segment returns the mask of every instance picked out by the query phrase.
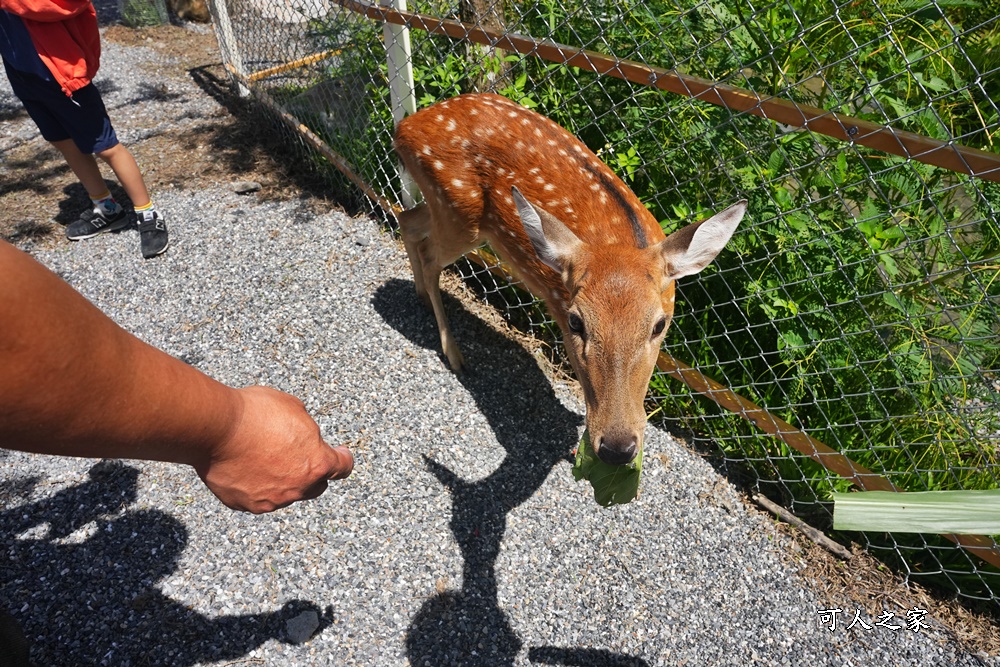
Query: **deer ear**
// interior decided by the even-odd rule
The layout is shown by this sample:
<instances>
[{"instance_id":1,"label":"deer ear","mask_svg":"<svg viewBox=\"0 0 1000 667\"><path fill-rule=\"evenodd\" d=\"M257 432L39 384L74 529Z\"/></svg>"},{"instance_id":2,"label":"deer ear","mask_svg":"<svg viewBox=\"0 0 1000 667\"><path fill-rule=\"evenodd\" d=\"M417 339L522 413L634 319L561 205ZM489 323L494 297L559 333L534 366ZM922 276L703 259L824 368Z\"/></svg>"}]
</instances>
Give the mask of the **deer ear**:
<instances>
[{"instance_id":1,"label":"deer ear","mask_svg":"<svg viewBox=\"0 0 1000 667\"><path fill-rule=\"evenodd\" d=\"M742 200L723 211L703 221L686 226L673 233L657 246L667 267L665 280L673 280L697 273L710 264L727 243L745 214L747 204L746 200Z\"/></svg>"},{"instance_id":2,"label":"deer ear","mask_svg":"<svg viewBox=\"0 0 1000 667\"><path fill-rule=\"evenodd\" d=\"M572 231L556 218L547 212L531 204L520 192L515 185L511 192L523 226L534 248L538 259L548 267L561 274L570 258L582 243Z\"/></svg>"}]
</instances>

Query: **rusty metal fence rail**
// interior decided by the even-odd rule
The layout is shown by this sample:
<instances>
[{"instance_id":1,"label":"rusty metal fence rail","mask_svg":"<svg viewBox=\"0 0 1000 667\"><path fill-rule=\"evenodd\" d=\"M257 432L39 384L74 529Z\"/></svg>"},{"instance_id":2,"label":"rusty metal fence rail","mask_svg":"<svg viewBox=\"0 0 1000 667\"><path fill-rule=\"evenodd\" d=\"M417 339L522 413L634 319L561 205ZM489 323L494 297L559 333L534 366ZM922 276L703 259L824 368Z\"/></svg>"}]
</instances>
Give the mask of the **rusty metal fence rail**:
<instances>
[{"instance_id":1,"label":"rusty metal fence rail","mask_svg":"<svg viewBox=\"0 0 1000 667\"><path fill-rule=\"evenodd\" d=\"M687 428L727 470L823 529L831 526L830 492L853 488L922 491L1000 487L1000 155L1000 21L995 0L875 0L745 3L687 0L640 2L629 0L382 0L216 0L212 9L223 57L236 85L328 174L341 196L386 217L413 202L390 148L393 123L418 108L465 91L492 90L546 114L579 136L628 183L669 232L742 198L750 199L748 220L712 269L680 286L677 317L650 387L648 410L653 421ZM910 578L995 606L1000 602L1000 550L993 536L847 534ZM542 308L503 277L503 268L482 251L458 267L464 278L515 322L550 340L554 331Z\"/></svg>"}]
</instances>

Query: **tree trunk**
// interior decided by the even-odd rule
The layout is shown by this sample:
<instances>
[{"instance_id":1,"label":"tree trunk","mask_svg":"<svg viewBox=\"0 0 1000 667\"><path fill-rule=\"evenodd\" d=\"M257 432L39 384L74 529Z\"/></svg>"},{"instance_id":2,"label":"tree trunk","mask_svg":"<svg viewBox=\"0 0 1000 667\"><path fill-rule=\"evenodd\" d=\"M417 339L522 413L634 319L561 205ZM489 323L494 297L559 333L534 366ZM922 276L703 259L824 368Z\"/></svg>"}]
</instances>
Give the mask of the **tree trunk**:
<instances>
[{"instance_id":1,"label":"tree trunk","mask_svg":"<svg viewBox=\"0 0 1000 667\"><path fill-rule=\"evenodd\" d=\"M481 92L502 89L506 84L508 69L507 64L503 62L505 52L496 48L475 43L466 43L466 58L468 66L468 74L463 83L463 92ZM461 21L471 27L503 33L505 29L504 7L506 0L460 0L459 13Z\"/></svg>"}]
</instances>

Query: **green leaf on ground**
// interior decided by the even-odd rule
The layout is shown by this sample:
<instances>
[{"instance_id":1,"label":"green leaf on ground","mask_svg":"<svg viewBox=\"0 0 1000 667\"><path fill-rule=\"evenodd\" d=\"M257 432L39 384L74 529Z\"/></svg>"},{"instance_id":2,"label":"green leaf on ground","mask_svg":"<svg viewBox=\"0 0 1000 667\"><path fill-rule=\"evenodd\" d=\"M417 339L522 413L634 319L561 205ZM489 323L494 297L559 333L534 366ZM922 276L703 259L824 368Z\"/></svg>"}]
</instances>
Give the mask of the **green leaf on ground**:
<instances>
[{"instance_id":1,"label":"green leaf on ground","mask_svg":"<svg viewBox=\"0 0 1000 667\"><path fill-rule=\"evenodd\" d=\"M572 469L574 477L577 481L588 480L593 488L595 501L605 508L614 504L626 504L637 498L642 465L642 450L631 463L621 466L608 465L597 457L590 445L589 435L586 431L578 446L575 463Z\"/></svg>"}]
</instances>

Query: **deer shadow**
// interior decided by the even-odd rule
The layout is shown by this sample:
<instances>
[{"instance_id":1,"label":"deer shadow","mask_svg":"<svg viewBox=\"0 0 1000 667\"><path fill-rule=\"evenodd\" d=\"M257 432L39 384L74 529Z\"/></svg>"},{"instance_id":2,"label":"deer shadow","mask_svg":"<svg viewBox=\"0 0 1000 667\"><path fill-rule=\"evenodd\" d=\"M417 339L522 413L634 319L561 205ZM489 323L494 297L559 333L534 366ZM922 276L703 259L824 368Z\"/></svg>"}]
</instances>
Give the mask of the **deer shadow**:
<instances>
[{"instance_id":1,"label":"deer shadow","mask_svg":"<svg viewBox=\"0 0 1000 667\"><path fill-rule=\"evenodd\" d=\"M163 594L156 584L177 569L178 560L188 541L187 529L175 518L156 509L121 510L136 501L137 469L122 463L105 461L91 468L88 481L36 501L19 504L10 499L27 498L44 479L23 477L0 484L0 498L6 498L0 519L0 601L20 624L31 646L31 655L35 665L164 664L183 666L218 660L237 660L270 639L282 637L288 619L309 609L321 616L320 630L332 623L332 612L307 601L291 601L275 612L208 617Z\"/></svg>"},{"instance_id":2,"label":"deer shadow","mask_svg":"<svg viewBox=\"0 0 1000 667\"><path fill-rule=\"evenodd\" d=\"M405 640L410 665L512 666L523 644L498 602L496 564L504 536L507 514L530 498L541 486L559 461L571 462L583 417L565 408L555 396L550 381L527 351L464 310L457 300L442 294L453 330L471 370L458 377L489 423L506 455L501 465L489 475L472 483L428 456L424 456L425 465L452 497L450 528L463 556L462 589L442 592L426 601L411 623ZM372 301L378 314L414 344L438 351L443 364L447 363L441 349L433 315L417 299L412 281L392 279L378 289ZM579 664L617 666L637 666L635 659L609 652L545 647L531 649L531 654L555 664Z\"/></svg>"}]
</instances>

